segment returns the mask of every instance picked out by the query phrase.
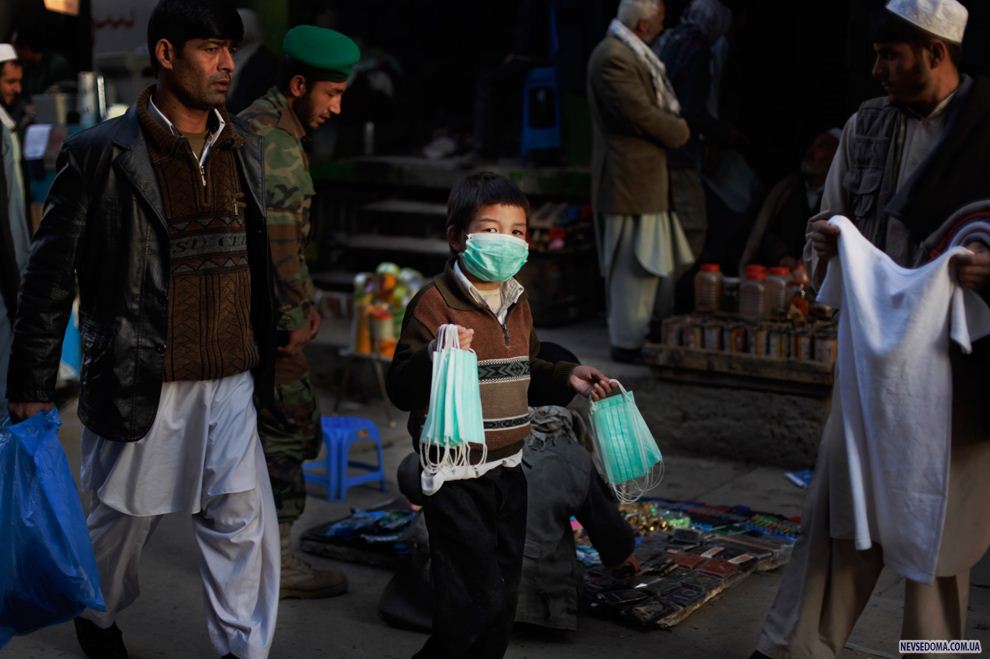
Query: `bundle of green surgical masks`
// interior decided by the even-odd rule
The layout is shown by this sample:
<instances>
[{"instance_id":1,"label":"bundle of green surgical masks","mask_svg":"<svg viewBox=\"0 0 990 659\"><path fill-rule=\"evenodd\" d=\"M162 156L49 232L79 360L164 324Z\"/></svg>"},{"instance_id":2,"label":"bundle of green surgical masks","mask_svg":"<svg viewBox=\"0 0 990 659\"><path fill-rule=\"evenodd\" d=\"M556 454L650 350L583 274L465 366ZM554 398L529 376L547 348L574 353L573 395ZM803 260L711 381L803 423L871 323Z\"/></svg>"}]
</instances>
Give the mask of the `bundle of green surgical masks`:
<instances>
[{"instance_id":1,"label":"bundle of green surgical masks","mask_svg":"<svg viewBox=\"0 0 990 659\"><path fill-rule=\"evenodd\" d=\"M460 348L456 324L445 324L438 328L435 342L430 399L427 416L421 433L419 446L422 466L427 473L434 474L444 467L466 466L470 464L471 447L481 451L483 463L487 454L481 405L476 352Z\"/></svg>"},{"instance_id":2,"label":"bundle of green surgical masks","mask_svg":"<svg viewBox=\"0 0 990 659\"><path fill-rule=\"evenodd\" d=\"M637 500L660 483L664 472L663 458L658 445L635 404L633 393L628 391L616 380L611 380L621 393L591 402L590 413L593 438L607 481L620 501L629 503Z\"/></svg>"}]
</instances>

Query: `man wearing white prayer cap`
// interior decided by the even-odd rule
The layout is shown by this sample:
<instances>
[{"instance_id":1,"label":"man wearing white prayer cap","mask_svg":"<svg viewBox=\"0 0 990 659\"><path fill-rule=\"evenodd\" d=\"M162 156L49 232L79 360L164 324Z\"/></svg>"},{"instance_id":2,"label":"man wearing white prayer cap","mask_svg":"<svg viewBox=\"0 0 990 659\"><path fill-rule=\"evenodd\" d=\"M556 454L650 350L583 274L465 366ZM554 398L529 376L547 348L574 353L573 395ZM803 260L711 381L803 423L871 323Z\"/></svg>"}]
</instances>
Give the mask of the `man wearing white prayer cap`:
<instances>
[{"instance_id":1,"label":"man wearing white prayer cap","mask_svg":"<svg viewBox=\"0 0 990 659\"><path fill-rule=\"evenodd\" d=\"M33 118L27 101L23 95L21 85L23 74L23 69L17 58L16 50L10 43L0 43L0 123L4 128L3 146L5 159L9 159L12 164L5 174L11 189L10 200L11 208L18 218L23 218L27 210L25 203L25 192L23 162L21 156L21 140L24 129Z\"/></svg>"},{"instance_id":2,"label":"man wearing white prayer cap","mask_svg":"<svg viewBox=\"0 0 990 659\"><path fill-rule=\"evenodd\" d=\"M7 43L0 43L0 122L9 130L13 132L20 130L23 126L21 122L26 113L26 101L23 96L21 85L23 77L23 69L17 58L17 54L13 46Z\"/></svg>"},{"instance_id":3,"label":"man wearing white prayer cap","mask_svg":"<svg viewBox=\"0 0 990 659\"><path fill-rule=\"evenodd\" d=\"M906 578L901 639L963 640L970 585L969 571L990 547L990 515L985 514L990 491L990 414L985 403L990 395L989 346L977 340L970 355L951 351L952 394L948 409L939 410L951 420L951 443L938 496L924 498L913 495L920 483L900 482L896 492L860 491L863 476L853 469L840 417L836 430L823 433L815 476L802 517L803 536L796 546L752 657L832 657L841 652L888 559L903 549L898 542L874 543L859 551L848 527L864 513L852 503L865 499L868 512L880 496L895 504L898 529L912 524L912 517L942 520L914 536L931 546L925 570L913 562L886 565ZM838 213L848 217L864 237L902 267L916 267L934 259L934 239L946 233L955 210L990 197L990 81L961 75L958 70L968 13L957 0L890 0L872 21L870 38L877 57L872 71L886 95L864 102L846 124L826 182L820 214L810 218L804 256L817 286L822 282L828 261L838 258L838 228L825 222ZM954 257L956 283L990 298L990 252L983 242L965 242L971 253ZM889 473L907 473L904 467L918 463L920 451L903 450L894 463L874 466ZM891 392L881 396L881 413L901 416L935 414L924 402L913 409L883 407ZM925 446L923 438L919 446L944 456L944 446Z\"/></svg>"},{"instance_id":4,"label":"man wearing white prayer cap","mask_svg":"<svg viewBox=\"0 0 990 659\"><path fill-rule=\"evenodd\" d=\"M16 146L16 138L4 121L0 119L0 418L7 415L6 391L6 377L12 338L12 327L21 272L30 249L30 238L26 221L23 191L20 175L20 163ZM17 56L9 44L0 44L0 118L3 114L2 100L6 97L6 79L13 76L11 63Z\"/></svg>"}]
</instances>

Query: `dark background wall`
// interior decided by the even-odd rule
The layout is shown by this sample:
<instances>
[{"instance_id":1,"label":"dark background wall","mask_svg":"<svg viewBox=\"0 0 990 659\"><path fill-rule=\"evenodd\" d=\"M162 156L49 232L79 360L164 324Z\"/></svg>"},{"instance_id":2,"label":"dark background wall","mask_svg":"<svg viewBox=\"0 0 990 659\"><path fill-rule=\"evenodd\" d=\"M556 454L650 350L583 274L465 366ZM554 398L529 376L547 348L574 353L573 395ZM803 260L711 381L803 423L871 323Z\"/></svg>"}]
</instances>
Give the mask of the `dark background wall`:
<instances>
[{"instance_id":1,"label":"dark background wall","mask_svg":"<svg viewBox=\"0 0 990 659\"><path fill-rule=\"evenodd\" d=\"M390 100L357 93L348 96L340 134L370 118L379 124L379 141L394 152L414 152L439 131L470 134L475 82L523 42L524 49L548 59L550 47L547 13L550 1L556 8L558 47L552 62L557 65L568 118L569 159L576 165L587 160L586 110L583 105L585 66L591 50L603 36L619 0L290 0L242 0L241 5L255 7L266 26L268 44L276 50L286 27L304 22L334 27L358 38L365 52L379 58L395 83L395 94ZM772 181L792 169L815 132L842 124L862 100L881 93L870 75L873 56L867 36L869 13L884 0L724 0L738 16L733 35L733 53L724 76L722 114L750 140L745 154L764 181ZM7 40L20 21L40 22L52 36L51 45L82 71L92 64L90 0L82 0L80 17L67 17L44 11L43 0L5 0L0 3L0 41ZM990 30L990 4L984 0L962 0L971 12L964 51L964 70L977 74L986 71ZM676 23L687 0L668 0L668 28ZM521 99L508 99L507 107L517 114ZM340 143L343 156L361 140ZM155 0L133 0L153 5Z\"/></svg>"}]
</instances>

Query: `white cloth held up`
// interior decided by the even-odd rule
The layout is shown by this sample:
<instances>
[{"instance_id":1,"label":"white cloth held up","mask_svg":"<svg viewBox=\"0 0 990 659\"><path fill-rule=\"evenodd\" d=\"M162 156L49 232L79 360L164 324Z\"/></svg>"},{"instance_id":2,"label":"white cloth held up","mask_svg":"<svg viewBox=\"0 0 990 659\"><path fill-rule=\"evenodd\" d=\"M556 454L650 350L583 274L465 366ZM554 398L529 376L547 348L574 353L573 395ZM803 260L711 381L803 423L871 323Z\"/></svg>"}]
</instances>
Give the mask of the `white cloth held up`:
<instances>
[{"instance_id":1,"label":"white cloth held up","mask_svg":"<svg viewBox=\"0 0 990 659\"><path fill-rule=\"evenodd\" d=\"M847 217L835 216L829 222L840 229L839 256L831 260L818 300L840 309L838 359L831 414L822 442L834 442L837 453L846 459L831 462L831 536L854 540L858 549L865 550L877 541L884 549L884 563L908 579L929 584L934 578L946 511L952 411L952 370L949 350L951 338L968 354L972 341L990 334L990 310L977 293L958 287L950 270L950 258L968 250L957 245L936 260L914 270L900 267L865 239Z\"/></svg>"}]
</instances>

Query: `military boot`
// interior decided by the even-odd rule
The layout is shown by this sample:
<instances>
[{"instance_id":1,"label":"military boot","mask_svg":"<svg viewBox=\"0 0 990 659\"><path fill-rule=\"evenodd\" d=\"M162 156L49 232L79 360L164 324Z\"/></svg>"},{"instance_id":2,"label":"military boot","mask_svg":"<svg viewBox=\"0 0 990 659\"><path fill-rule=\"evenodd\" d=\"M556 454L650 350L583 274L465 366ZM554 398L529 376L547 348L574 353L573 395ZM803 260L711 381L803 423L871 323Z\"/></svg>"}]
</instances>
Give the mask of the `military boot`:
<instances>
[{"instance_id":1,"label":"military boot","mask_svg":"<svg viewBox=\"0 0 990 659\"><path fill-rule=\"evenodd\" d=\"M281 546L281 570L280 599L293 598L303 598L303 599L332 597L346 593L348 589L348 583L345 575L341 572L316 570L301 559L293 552L291 540L291 523L279 523Z\"/></svg>"}]
</instances>

